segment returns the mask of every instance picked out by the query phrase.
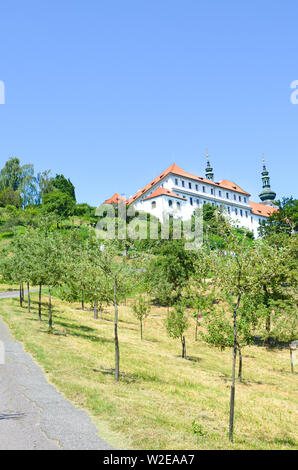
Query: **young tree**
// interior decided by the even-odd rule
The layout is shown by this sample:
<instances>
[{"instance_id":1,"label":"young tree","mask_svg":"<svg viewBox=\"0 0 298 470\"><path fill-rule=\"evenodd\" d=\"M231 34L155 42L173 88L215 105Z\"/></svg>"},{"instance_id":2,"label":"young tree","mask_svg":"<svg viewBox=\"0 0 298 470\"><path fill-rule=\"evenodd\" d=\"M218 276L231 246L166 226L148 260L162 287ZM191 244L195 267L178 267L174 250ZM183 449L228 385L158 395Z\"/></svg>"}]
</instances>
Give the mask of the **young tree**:
<instances>
[{"instance_id":1,"label":"young tree","mask_svg":"<svg viewBox=\"0 0 298 470\"><path fill-rule=\"evenodd\" d=\"M151 304L150 299L148 299L143 295L138 295L132 305L132 309L135 316L140 323L140 329L141 341L143 338L143 323L150 313L151 309Z\"/></svg>"},{"instance_id":2,"label":"young tree","mask_svg":"<svg viewBox=\"0 0 298 470\"><path fill-rule=\"evenodd\" d=\"M188 327L188 320L185 313L187 309L182 305L176 305L173 310L172 310L167 314L166 323L166 328L168 335L172 338L176 339L180 339L182 347L182 358L186 359L186 344L185 337L184 333Z\"/></svg>"},{"instance_id":3,"label":"young tree","mask_svg":"<svg viewBox=\"0 0 298 470\"><path fill-rule=\"evenodd\" d=\"M229 299L229 304L231 311L226 314L231 314L232 318L233 338L233 354L232 377L230 404L229 439L233 442L234 424L235 388L237 351L239 350L239 310L243 305L244 300L249 294L258 290L260 285L260 280L255 271L255 267L256 261L255 254L248 242L247 238L244 236L240 242L233 230L229 230L226 226L222 235L227 247L225 256L218 256L213 260L217 263L215 267L216 275L214 278L216 295L221 302L223 298Z\"/></svg>"},{"instance_id":4,"label":"young tree","mask_svg":"<svg viewBox=\"0 0 298 470\"><path fill-rule=\"evenodd\" d=\"M118 333L118 326L119 304L120 300L127 297L128 292L132 291L133 280L136 276L138 271L132 262L128 266L127 256L123 256L123 247L120 251L118 244L111 240L109 243L105 243L101 258L98 262L98 266L101 268L106 280L108 296L114 307L114 333L115 355L115 381L119 382L120 366L120 353Z\"/></svg>"}]
</instances>

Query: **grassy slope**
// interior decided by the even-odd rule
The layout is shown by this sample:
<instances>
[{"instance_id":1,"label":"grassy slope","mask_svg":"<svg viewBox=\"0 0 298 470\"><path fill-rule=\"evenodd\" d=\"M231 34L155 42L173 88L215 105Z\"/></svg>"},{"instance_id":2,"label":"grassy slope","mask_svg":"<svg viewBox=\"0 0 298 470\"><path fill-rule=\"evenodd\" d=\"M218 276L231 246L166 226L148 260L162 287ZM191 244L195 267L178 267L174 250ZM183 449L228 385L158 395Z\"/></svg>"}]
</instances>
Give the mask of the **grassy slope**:
<instances>
[{"instance_id":1,"label":"grassy slope","mask_svg":"<svg viewBox=\"0 0 298 470\"><path fill-rule=\"evenodd\" d=\"M82 312L75 306L54 299L54 317L55 335L47 334L46 318L41 324L37 319L37 295L33 294L33 312L29 314L19 308L17 299L0 300L0 312L16 337L43 367L49 380L75 404L88 410L99 430L99 434L117 448L157 449L292 449L296 447L295 438L297 431L295 416L297 401L297 375L290 374L289 352L285 350L268 351L261 347L249 347L244 350L244 384L237 384L236 394L235 443L231 445L227 438L231 364L231 350L221 352L203 343L193 341L194 325L190 327L187 336L187 352L192 360L182 360L179 356L181 344L166 337L163 321L165 309L155 307L146 322L143 343L139 338L139 329L129 307L120 306L120 364L122 373L121 382L115 385L112 371L114 356L112 312L109 308L104 313L104 321L93 320L91 311ZM192 420L201 426L199 435L193 432Z\"/></svg>"}]
</instances>

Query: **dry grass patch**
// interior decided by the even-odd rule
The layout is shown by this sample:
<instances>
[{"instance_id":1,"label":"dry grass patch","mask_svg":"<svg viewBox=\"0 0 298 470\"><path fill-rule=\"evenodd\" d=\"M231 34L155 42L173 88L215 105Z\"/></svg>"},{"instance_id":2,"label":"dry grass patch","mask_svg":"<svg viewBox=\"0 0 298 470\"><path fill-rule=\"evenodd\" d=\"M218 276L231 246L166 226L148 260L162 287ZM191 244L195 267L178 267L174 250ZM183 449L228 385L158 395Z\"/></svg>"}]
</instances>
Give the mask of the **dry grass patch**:
<instances>
[{"instance_id":1,"label":"dry grass patch","mask_svg":"<svg viewBox=\"0 0 298 470\"><path fill-rule=\"evenodd\" d=\"M87 410L98 427L100 435L117 448L150 449L297 449L296 437L297 433L297 375L290 374L289 350L277 350L269 351L262 347L252 346L244 349L244 383L236 385L235 443L231 445L228 440L228 421L231 363L231 350L221 352L199 341L194 341L194 321L187 332L187 352L189 360L179 358L181 347L180 343L167 337L164 325L166 309L153 307L151 316L145 321L144 340L140 340L139 325L133 315L129 304L120 307L120 322L119 327L121 380L117 385L114 381L113 311L109 308L105 309L102 320L94 320L91 311L80 312L79 305L69 304L54 298L54 336L47 333L47 319L45 309L42 323L37 320L37 294L32 294L32 311L30 315L20 308L17 299L0 300L0 312L14 334L44 369L49 380L76 405ZM46 296L43 300L46 309Z\"/></svg>"}]
</instances>

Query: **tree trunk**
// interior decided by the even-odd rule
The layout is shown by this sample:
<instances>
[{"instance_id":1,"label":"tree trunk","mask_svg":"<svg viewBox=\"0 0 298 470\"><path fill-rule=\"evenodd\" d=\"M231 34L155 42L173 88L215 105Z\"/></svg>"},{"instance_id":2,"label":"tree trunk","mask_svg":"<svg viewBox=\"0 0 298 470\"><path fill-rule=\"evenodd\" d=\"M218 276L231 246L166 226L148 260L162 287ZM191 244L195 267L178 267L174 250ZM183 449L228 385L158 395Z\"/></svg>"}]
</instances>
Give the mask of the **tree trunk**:
<instances>
[{"instance_id":1,"label":"tree trunk","mask_svg":"<svg viewBox=\"0 0 298 470\"><path fill-rule=\"evenodd\" d=\"M53 329L52 324L53 326L52 319L52 310L51 293L51 289L49 286L49 332L52 332Z\"/></svg>"},{"instance_id":2,"label":"tree trunk","mask_svg":"<svg viewBox=\"0 0 298 470\"><path fill-rule=\"evenodd\" d=\"M238 300L233 312L233 325L234 335L233 356L232 377L232 381L230 399L230 408L229 431L229 440L233 443L234 422L234 418L235 396L235 371L236 367L237 345L237 312L240 305L241 298L242 294L240 293L238 296Z\"/></svg>"},{"instance_id":3,"label":"tree trunk","mask_svg":"<svg viewBox=\"0 0 298 470\"><path fill-rule=\"evenodd\" d=\"M19 293L19 297L20 307L24 306L23 305L22 289L22 284L20 284Z\"/></svg>"},{"instance_id":4,"label":"tree trunk","mask_svg":"<svg viewBox=\"0 0 298 470\"><path fill-rule=\"evenodd\" d=\"M30 286L28 281L27 283L27 288L28 304L28 308L27 310L29 314L31 311L31 306L30 291Z\"/></svg>"},{"instance_id":5,"label":"tree trunk","mask_svg":"<svg viewBox=\"0 0 298 470\"><path fill-rule=\"evenodd\" d=\"M198 333L198 315L200 314L197 314L196 321L195 336L195 341L197 341Z\"/></svg>"},{"instance_id":6,"label":"tree trunk","mask_svg":"<svg viewBox=\"0 0 298 470\"><path fill-rule=\"evenodd\" d=\"M22 281L21 285L22 295L22 304L24 301L24 285Z\"/></svg>"},{"instance_id":7,"label":"tree trunk","mask_svg":"<svg viewBox=\"0 0 298 470\"><path fill-rule=\"evenodd\" d=\"M182 341L182 358L186 359L186 347L185 336L182 336L181 343Z\"/></svg>"},{"instance_id":8,"label":"tree trunk","mask_svg":"<svg viewBox=\"0 0 298 470\"><path fill-rule=\"evenodd\" d=\"M241 349L238 344L239 361L238 378L241 383L242 381L242 356Z\"/></svg>"},{"instance_id":9,"label":"tree trunk","mask_svg":"<svg viewBox=\"0 0 298 470\"><path fill-rule=\"evenodd\" d=\"M114 281L114 310L115 314L114 321L114 330L115 350L115 381L118 382L119 380L119 372L120 354L119 350L118 329L118 314L117 295L117 291L116 278Z\"/></svg>"},{"instance_id":10,"label":"tree trunk","mask_svg":"<svg viewBox=\"0 0 298 470\"><path fill-rule=\"evenodd\" d=\"M291 348L290 350L291 366L291 373L294 373L294 364L293 355L293 351Z\"/></svg>"},{"instance_id":11,"label":"tree trunk","mask_svg":"<svg viewBox=\"0 0 298 470\"><path fill-rule=\"evenodd\" d=\"M84 302L83 291L81 294L81 310L84 311Z\"/></svg>"},{"instance_id":12,"label":"tree trunk","mask_svg":"<svg viewBox=\"0 0 298 470\"><path fill-rule=\"evenodd\" d=\"M266 285L263 285L263 289L265 293L264 303L266 307L267 311L266 319L265 323L266 333L267 331L267 336L265 340L265 344L269 345L270 341L271 321L271 313L269 310L269 296L268 292L267 287Z\"/></svg>"},{"instance_id":13,"label":"tree trunk","mask_svg":"<svg viewBox=\"0 0 298 470\"><path fill-rule=\"evenodd\" d=\"M97 300L95 297L94 302L94 319L98 319L98 315L97 304Z\"/></svg>"},{"instance_id":14,"label":"tree trunk","mask_svg":"<svg viewBox=\"0 0 298 470\"><path fill-rule=\"evenodd\" d=\"M143 324L141 319L140 321L140 327L141 341L143 338Z\"/></svg>"},{"instance_id":15,"label":"tree trunk","mask_svg":"<svg viewBox=\"0 0 298 470\"><path fill-rule=\"evenodd\" d=\"M40 282L39 287L39 295L38 310L39 318L40 322L42 320L41 311L41 299L42 289L42 285Z\"/></svg>"}]
</instances>

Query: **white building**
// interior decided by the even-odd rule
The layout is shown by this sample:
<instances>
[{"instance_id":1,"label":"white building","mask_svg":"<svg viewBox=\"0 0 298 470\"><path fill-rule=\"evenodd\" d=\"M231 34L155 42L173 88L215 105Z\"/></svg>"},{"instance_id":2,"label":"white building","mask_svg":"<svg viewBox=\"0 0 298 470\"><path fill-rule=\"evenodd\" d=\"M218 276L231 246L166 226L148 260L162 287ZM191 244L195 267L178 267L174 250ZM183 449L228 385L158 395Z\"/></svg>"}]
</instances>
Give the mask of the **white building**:
<instances>
[{"instance_id":1,"label":"white building","mask_svg":"<svg viewBox=\"0 0 298 470\"><path fill-rule=\"evenodd\" d=\"M156 178L139 191L126 202L133 205L136 210L152 214L162 221L166 214L182 220L189 220L196 208L208 203L221 208L234 226L246 228L253 232L256 238L258 235L258 228L261 221L269 217L277 209L271 205L276 195L270 188L269 175L264 164L263 173L263 190L260 196L262 203L257 203L250 201L250 194L233 182L224 179L219 182L213 181L213 171L208 159L205 178L191 174L183 170L174 163ZM124 199L116 193L113 197L105 201L105 203L116 203Z\"/></svg>"}]
</instances>

